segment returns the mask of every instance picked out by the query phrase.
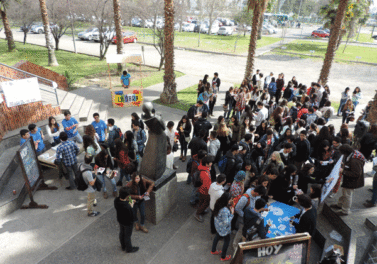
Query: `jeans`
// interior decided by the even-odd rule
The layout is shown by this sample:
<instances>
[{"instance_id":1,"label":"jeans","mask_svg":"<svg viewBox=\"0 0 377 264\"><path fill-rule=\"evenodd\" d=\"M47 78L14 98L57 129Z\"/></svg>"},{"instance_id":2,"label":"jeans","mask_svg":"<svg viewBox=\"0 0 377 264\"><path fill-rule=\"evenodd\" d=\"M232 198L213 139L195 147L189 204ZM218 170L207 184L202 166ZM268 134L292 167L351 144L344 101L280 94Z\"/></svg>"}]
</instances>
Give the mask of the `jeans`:
<instances>
[{"instance_id":1,"label":"jeans","mask_svg":"<svg viewBox=\"0 0 377 264\"><path fill-rule=\"evenodd\" d=\"M349 120L348 115L350 115L345 112L343 112L342 115L342 124L345 123L349 124L347 123L349 123Z\"/></svg>"},{"instance_id":2,"label":"jeans","mask_svg":"<svg viewBox=\"0 0 377 264\"><path fill-rule=\"evenodd\" d=\"M342 195L338 200L338 206L342 208L342 212L346 214L349 214L351 209L353 193L354 193L354 189L350 189L342 187Z\"/></svg>"},{"instance_id":3,"label":"jeans","mask_svg":"<svg viewBox=\"0 0 377 264\"><path fill-rule=\"evenodd\" d=\"M186 156L187 155L187 151L188 143L185 138L182 140L180 140L181 148L181 154L182 156Z\"/></svg>"},{"instance_id":4,"label":"jeans","mask_svg":"<svg viewBox=\"0 0 377 264\"><path fill-rule=\"evenodd\" d=\"M357 106L359 103L360 102L353 102L354 107L354 111L355 111Z\"/></svg>"},{"instance_id":5,"label":"jeans","mask_svg":"<svg viewBox=\"0 0 377 264\"><path fill-rule=\"evenodd\" d=\"M116 192L117 191L115 178L111 179L111 180L106 176L102 174L98 174L98 178L101 180L103 187L103 192L107 192L105 177L106 178L111 182L113 188L113 192Z\"/></svg>"},{"instance_id":6,"label":"jeans","mask_svg":"<svg viewBox=\"0 0 377 264\"><path fill-rule=\"evenodd\" d=\"M217 233L214 222L214 215L212 209L211 211L211 215L210 224L211 232L212 234L216 234Z\"/></svg>"},{"instance_id":7,"label":"jeans","mask_svg":"<svg viewBox=\"0 0 377 264\"><path fill-rule=\"evenodd\" d=\"M133 229L133 225L129 225L125 226L120 224L120 230L119 237L122 250L126 250L128 252L132 251L132 248L131 237Z\"/></svg>"},{"instance_id":8,"label":"jeans","mask_svg":"<svg viewBox=\"0 0 377 264\"><path fill-rule=\"evenodd\" d=\"M240 120L241 112L242 111L237 111L236 114L237 120Z\"/></svg>"},{"instance_id":9,"label":"jeans","mask_svg":"<svg viewBox=\"0 0 377 264\"><path fill-rule=\"evenodd\" d=\"M67 139L70 141L74 141L76 143L81 143L79 144L83 143L83 140L80 134L78 132L77 135L73 137Z\"/></svg>"},{"instance_id":10,"label":"jeans","mask_svg":"<svg viewBox=\"0 0 377 264\"><path fill-rule=\"evenodd\" d=\"M125 169L120 169L120 175L119 182L122 182L123 178L124 176L126 180L126 181L130 181L131 180L130 175L126 173Z\"/></svg>"},{"instance_id":11,"label":"jeans","mask_svg":"<svg viewBox=\"0 0 377 264\"><path fill-rule=\"evenodd\" d=\"M226 253L230 242L230 234L224 236L224 242L222 250L221 258L225 258L226 257ZM212 248L212 252L215 252L216 250L217 245L221 236L220 236L217 232L213 242Z\"/></svg>"},{"instance_id":12,"label":"jeans","mask_svg":"<svg viewBox=\"0 0 377 264\"><path fill-rule=\"evenodd\" d=\"M77 163L74 164L70 166L66 166L69 174L69 178L70 188L72 189L76 189L75 181L74 181L76 177L77 165Z\"/></svg>"},{"instance_id":13,"label":"jeans","mask_svg":"<svg viewBox=\"0 0 377 264\"><path fill-rule=\"evenodd\" d=\"M342 109L345 104L347 100L348 99L341 99L340 102L339 109L338 107L337 115L341 115L340 114L342 111Z\"/></svg>"},{"instance_id":14,"label":"jeans","mask_svg":"<svg viewBox=\"0 0 377 264\"><path fill-rule=\"evenodd\" d=\"M143 200L142 199L140 203L139 201L135 203L132 209L134 218L134 222L138 223L139 222L138 220L137 213L137 209L139 209L140 213L140 225L143 226L144 226L145 220L145 201Z\"/></svg>"},{"instance_id":15,"label":"jeans","mask_svg":"<svg viewBox=\"0 0 377 264\"><path fill-rule=\"evenodd\" d=\"M232 104L228 104L228 111L226 112L224 112L224 117L225 119L229 119L230 118L230 114L232 110Z\"/></svg>"},{"instance_id":16,"label":"jeans","mask_svg":"<svg viewBox=\"0 0 377 264\"><path fill-rule=\"evenodd\" d=\"M198 188L197 188L193 186L192 194L191 195L190 200L190 204L194 205L195 204L199 201L199 193L197 191Z\"/></svg>"}]
</instances>

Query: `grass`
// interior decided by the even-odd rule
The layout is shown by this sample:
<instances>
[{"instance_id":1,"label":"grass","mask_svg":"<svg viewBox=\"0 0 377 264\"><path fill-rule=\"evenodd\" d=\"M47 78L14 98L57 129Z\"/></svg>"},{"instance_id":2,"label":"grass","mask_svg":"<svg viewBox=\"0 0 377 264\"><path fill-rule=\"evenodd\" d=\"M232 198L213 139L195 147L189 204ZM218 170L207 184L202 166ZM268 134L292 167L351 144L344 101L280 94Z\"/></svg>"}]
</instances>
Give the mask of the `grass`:
<instances>
[{"instance_id":1,"label":"grass","mask_svg":"<svg viewBox=\"0 0 377 264\"><path fill-rule=\"evenodd\" d=\"M178 92L177 94L179 102L174 104L165 104L161 103L160 99L157 99L152 102L159 104L173 108L182 110L187 112L192 105L196 103L197 95L197 84L192 86L184 89Z\"/></svg>"},{"instance_id":2,"label":"grass","mask_svg":"<svg viewBox=\"0 0 377 264\"><path fill-rule=\"evenodd\" d=\"M7 52L7 46L5 40L0 40L0 61L5 64L12 66L21 60L27 60L33 63L44 67L64 75L65 71L68 71L77 82L85 78L107 77L108 73L108 67L106 60L100 61L98 57L73 53L65 51L55 51L55 52L59 66L55 67L48 67L48 61L47 48L28 44L24 45L17 42L17 51L11 53ZM130 68L133 73L135 78L132 84L134 86L140 86L142 80L144 88L159 83L163 82L163 78L164 72L151 67L142 66L141 69L128 63L127 68ZM110 68L112 73L116 72L117 66L116 64L110 64ZM180 72L176 72L176 78L185 75Z\"/></svg>"},{"instance_id":3,"label":"grass","mask_svg":"<svg viewBox=\"0 0 377 264\"><path fill-rule=\"evenodd\" d=\"M357 41L357 42L372 43L374 42L374 40L371 36L371 34L364 33L360 33L359 37ZM356 41L357 37L357 33L356 32L355 37L351 38L350 41ZM341 40L346 41L347 41L347 37L346 36Z\"/></svg>"},{"instance_id":4,"label":"grass","mask_svg":"<svg viewBox=\"0 0 377 264\"><path fill-rule=\"evenodd\" d=\"M355 61L359 61L373 63L377 63L377 48L368 47L360 46L354 46L348 45L344 53L343 52L345 46L343 43L336 52L335 61L340 62ZM298 53L303 57L306 58L311 56L310 50L314 50L314 56L320 56L324 59L327 49L327 43L318 42L312 41L299 40L283 45L287 48L283 51ZM275 50L276 53L285 54L280 50ZM357 57L362 57L359 59L355 58Z\"/></svg>"},{"instance_id":5,"label":"grass","mask_svg":"<svg viewBox=\"0 0 377 264\"><path fill-rule=\"evenodd\" d=\"M198 49L207 51L227 53L240 54L247 53L250 40L250 35L243 36L243 34L238 37L236 34L231 36L222 36L214 35L200 34L200 45L198 46L199 33L187 32L175 32L175 41L174 45L178 47ZM138 37L138 41L142 42L153 43L153 35L152 30L147 28L131 27L122 27L126 30L133 31L137 33ZM280 38L271 37L267 37L263 36L262 39L257 41L257 48L273 44L281 40ZM236 51L235 49L236 41L237 41Z\"/></svg>"}]
</instances>

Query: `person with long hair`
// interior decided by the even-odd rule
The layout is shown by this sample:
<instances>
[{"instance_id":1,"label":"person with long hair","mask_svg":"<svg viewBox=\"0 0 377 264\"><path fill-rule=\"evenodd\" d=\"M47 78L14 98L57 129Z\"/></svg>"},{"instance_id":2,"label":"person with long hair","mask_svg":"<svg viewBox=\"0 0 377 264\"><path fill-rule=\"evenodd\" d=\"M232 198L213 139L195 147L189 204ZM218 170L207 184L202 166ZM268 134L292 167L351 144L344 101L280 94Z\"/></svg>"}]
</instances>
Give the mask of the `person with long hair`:
<instances>
[{"instance_id":1,"label":"person with long hair","mask_svg":"<svg viewBox=\"0 0 377 264\"><path fill-rule=\"evenodd\" d=\"M179 134L179 140L181 147L181 152L180 159L183 163L186 160L188 143L190 140L190 136L191 130L192 128L188 118L187 115L184 115L178 123L177 130Z\"/></svg>"},{"instance_id":2,"label":"person with long hair","mask_svg":"<svg viewBox=\"0 0 377 264\"><path fill-rule=\"evenodd\" d=\"M278 151L274 151L271 155L269 159L266 161L262 170L262 174L268 170L273 168L277 169L280 174L283 170L285 165L284 164Z\"/></svg>"},{"instance_id":3,"label":"person with long hair","mask_svg":"<svg viewBox=\"0 0 377 264\"><path fill-rule=\"evenodd\" d=\"M217 131L217 138L219 139L220 143L220 150L221 150L223 155L225 155L230 148L229 129L224 122L223 124L220 124L219 128Z\"/></svg>"},{"instance_id":4,"label":"person with long hair","mask_svg":"<svg viewBox=\"0 0 377 264\"><path fill-rule=\"evenodd\" d=\"M257 88L253 88L255 89L251 92L251 96L250 99L248 103L250 106L253 111L256 107L256 103L259 99L260 94L260 90Z\"/></svg>"},{"instance_id":5,"label":"person with long hair","mask_svg":"<svg viewBox=\"0 0 377 264\"><path fill-rule=\"evenodd\" d=\"M145 202L144 197L149 196L152 191L154 186L154 182L140 175L139 172L134 172L132 175L132 180L125 186L131 189L130 190L131 198L136 201L132 209L134 218L135 228L136 231L142 230L144 233L148 233L148 230L144 227L145 221ZM137 215L138 209L140 213L140 224Z\"/></svg>"},{"instance_id":6,"label":"person with long hair","mask_svg":"<svg viewBox=\"0 0 377 264\"><path fill-rule=\"evenodd\" d=\"M377 124L372 124L370 128L368 133L367 133L361 138L360 142L361 148L360 146L360 151L364 156L366 159L370 159L373 149L374 151L377 147Z\"/></svg>"},{"instance_id":7,"label":"person with long hair","mask_svg":"<svg viewBox=\"0 0 377 264\"><path fill-rule=\"evenodd\" d=\"M279 106L279 107L276 108L272 114L269 120L271 126L274 127L275 131L279 133L280 129L282 126L282 120L283 120L282 116L283 112L283 108Z\"/></svg>"},{"instance_id":8,"label":"person with long hair","mask_svg":"<svg viewBox=\"0 0 377 264\"><path fill-rule=\"evenodd\" d=\"M344 92L341 93L341 98L339 106L337 113L337 116L340 116L340 114L342 111L344 106L347 101L348 100L350 99L350 95L348 94L350 90L350 89L351 88L347 87Z\"/></svg>"},{"instance_id":9,"label":"person with long hair","mask_svg":"<svg viewBox=\"0 0 377 264\"><path fill-rule=\"evenodd\" d=\"M137 164L140 157L138 157L136 153L137 153L138 147L136 140L134 139L134 135L132 131L129 130L125 132L124 137L124 143L126 147L128 150L128 155L132 162L133 161L137 161Z\"/></svg>"},{"instance_id":10,"label":"person with long hair","mask_svg":"<svg viewBox=\"0 0 377 264\"><path fill-rule=\"evenodd\" d=\"M221 255L221 261L226 261L231 259L231 255L226 255L228 247L229 247L231 230L231 223L234 216L234 208L232 205L231 195L227 192L226 192L216 201L213 212L216 232L216 235L213 241L211 253L213 255ZM223 249L219 252L216 248L220 238L224 239Z\"/></svg>"},{"instance_id":11,"label":"person with long hair","mask_svg":"<svg viewBox=\"0 0 377 264\"><path fill-rule=\"evenodd\" d=\"M263 120L260 125L256 128L255 134L255 137L259 138L258 139L258 140L262 138L267 133L268 125L267 120Z\"/></svg>"},{"instance_id":12,"label":"person with long hair","mask_svg":"<svg viewBox=\"0 0 377 264\"><path fill-rule=\"evenodd\" d=\"M91 137L92 137L93 141L94 140L97 144L99 140L99 137L95 130L96 129L92 126L94 125L88 125L87 127L86 125L85 131L85 135L87 135Z\"/></svg>"},{"instance_id":13,"label":"person with long hair","mask_svg":"<svg viewBox=\"0 0 377 264\"><path fill-rule=\"evenodd\" d=\"M84 135L83 138L83 147L85 152L87 156L91 156L94 157L100 153L101 152L101 148L98 143L94 141L92 137L88 135Z\"/></svg>"},{"instance_id":14,"label":"person with long hair","mask_svg":"<svg viewBox=\"0 0 377 264\"><path fill-rule=\"evenodd\" d=\"M49 120L46 129L48 135L49 141L51 144L51 146L55 146L61 143L59 136L61 131L60 127L55 118L55 117L50 116L48 120Z\"/></svg>"},{"instance_id":15,"label":"person with long hair","mask_svg":"<svg viewBox=\"0 0 377 264\"><path fill-rule=\"evenodd\" d=\"M114 167L112 163L111 158L107 150L103 149L95 158L95 165L99 167L99 168L103 168L105 169L102 173L98 172L98 178L101 180L103 188L103 193L104 199L107 199L108 197L106 185L106 177L111 182L113 189L113 196L116 197L117 195L117 190L114 172L111 171L115 168Z\"/></svg>"},{"instance_id":16,"label":"person with long hair","mask_svg":"<svg viewBox=\"0 0 377 264\"><path fill-rule=\"evenodd\" d=\"M241 127L238 121L238 120L237 116L232 116L231 120L232 122L230 126L229 126L232 132L231 143L231 145L233 145L237 143L239 138L240 128Z\"/></svg>"},{"instance_id":17,"label":"person with long hair","mask_svg":"<svg viewBox=\"0 0 377 264\"><path fill-rule=\"evenodd\" d=\"M221 124L225 123L225 119L224 116L220 115L217 120L217 121L214 126L213 131L217 131L219 128Z\"/></svg>"},{"instance_id":18,"label":"person with long hair","mask_svg":"<svg viewBox=\"0 0 377 264\"><path fill-rule=\"evenodd\" d=\"M115 154L114 161L116 161L118 166L120 169L120 176L118 181L116 185L118 186L122 186L122 182L124 176L125 177L127 182L131 180L129 172L126 171L126 166L131 163L131 162L128 156L128 150L127 148L122 141L119 138L115 140Z\"/></svg>"},{"instance_id":19,"label":"person with long hair","mask_svg":"<svg viewBox=\"0 0 377 264\"><path fill-rule=\"evenodd\" d=\"M288 117L285 119L285 123L284 123L280 132L280 135L284 135L287 130L290 130L291 135L295 133L294 126L293 122L292 117Z\"/></svg>"},{"instance_id":20,"label":"person with long hair","mask_svg":"<svg viewBox=\"0 0 377 264\"><path fill-rule=\"evenodd\" d=\"M319 133L313 140L313 151L311 156L315 158L318 157L319 152L319 148L321 144L324 140L327 140L328 142L332 142L332 137L333 137L330 133L330 131L328 127L327 126L323 126L319 132Z\"/></svg>"},{"instance_id":21,"label":"person with long hair","mask_svg":"<svg viewBox=\"0 0 377 264\"><path fill-rule=\"evenodd\" d=\"M353 92L352 97L352 102L354 107L354 111L355 110L360 101L362 97L361 89L358 87L356 87Z\"/></svg>"},{"instance_id":22,"label":"person with long hair","mask_svg":"<svg viewBox=\"0 0 377 264\"><path fill-rule=\"evenodd\" d=\"M268 92L264 91L263 92L260 97L260 101L262 102L264 106L268 108L269 106L270 98L270 94ZM272 101L272 98L271 99Z\"/></svg>"},{"instance_id":23,"label":"person with long hair","mask_svg":"<svg viewBox=\"0 0 377 264\"><path fill-rule=\"evenodd\" d=\"M132 121L136 120L139 124L140 129L144 130L144 124L142 120L138 115L137 113L133 112L131 115L131 130L132 128Z\"/></svg>"},{"instance_id":24,"label":"person with long hair","mask_svg":"<svg viewBox=\"0 0 377 264\"><path fill-rule=\"evenodd\" d=\"M198 98L200 94L204 92L204 85L202 80L199 80L197 91L197 98Z\"/></svg>"},{"instance_id":25,"label":"person with long hair","mask_svg":"<svg viewBox=\"0 0 377 264\"><path fill-rule=\"evenodd\" d=\"M240 87L239 92L236 98L236 104L235 108L236 112L235 114L239 121L241 113L244 111L246 103L245 98L245 93L243 88L241 88Z\"/></svg>"},{"instance_id":26,"label":"person with long hair","mask_svg":"<svg viewBox=\"0 0 377 264\"><path fill-rule=\"evenodd\" d=\"M354 112L355 108L353 103L351 99L349 99L345 104L343 107L342 112L342 123L346 123L348 124L350 120L350 115L351 117Z\"/></svg>"},{"instance_id":27,"label":"person with long hair","mask_svg":"<svg viewBox=\"0 0 377 264\"><path fill-rule=\"evenodd\" d=\"M304 192L302 193L307 193L308 188L308 184L315 183L319 183L313 176L314 171L315 173L315 168L314 164L310 163L308 163L304 165L301 170L298 171L298 189L300 189Z\"/></svg>"},{"instance_id":28,"label":"person with long hair","mask_svg":"<svg viewBox=\"0 0 377 264\"><path fill-rule=\"evenodd\" d=\"M208 82L209 75L207 74L205 74L202 82L205 86Z\"/></svg>"},{"instance_id":29,"label":"person with long hair","mask_svg":"<svg viewBox=\"0 0 377 264\"><path fill-rule=\"evenodd\" d=\"M233 98L234 90L231 86L227 92L226 91L225 102L223 106L224 110L224 117L225 119L229 119L231 111L232 111L233 107L234 96Z\"/></svg>"},{"instance_id":30,"label":"person with long hair","mask_svg":"<svg viewBox=\"0 0 377 264\"><path fill-rule=\"evenodd\" d=\"M315 176L317 180L320 180L325 178L330 174L334 164L333 155L334 154L331 147L330 142L327 140L323 140L319 145L318 149L317 150L317 154L315 164Z\"/></svg>"},{"instance_id":31,"label":"person with long hair","mask_svg":"<svg viewBox=\"0 0 377 264\"><path fill-rule=\"evenodd\" d=\"M276 81L276 87L277 87L275 96L276 98L276 102L278 105L281 96L282 94L282 90L284 86L285 82L284 79L284 75L285 74L281 73L279 78ZM272 101L272 98L271 99Z\"/></svg>"},{"instance_id":32,"label":"person with long hair","mask_svg":"<svg viewBox=\"0 0 377 264\"><path fill-rule=\"evenodd\" d=\"M340 131L341 144L346 144L351 145L352 143L350 139L349 138L349 130L346 128L342 128Z\"/></svg>"}]
</instances>

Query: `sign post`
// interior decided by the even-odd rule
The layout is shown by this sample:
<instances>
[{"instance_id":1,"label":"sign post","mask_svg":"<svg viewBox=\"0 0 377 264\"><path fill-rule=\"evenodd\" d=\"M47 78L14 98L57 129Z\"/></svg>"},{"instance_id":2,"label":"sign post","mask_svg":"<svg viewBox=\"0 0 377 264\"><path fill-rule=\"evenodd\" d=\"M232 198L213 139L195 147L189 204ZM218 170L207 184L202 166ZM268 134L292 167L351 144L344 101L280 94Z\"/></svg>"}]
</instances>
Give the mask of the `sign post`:
<instances>
[{"instance_id":1,"label":"sign post","mask_svg":"<svg viewBox=\"0 0 377 264\"><path fill-rule=\"evenodd\" d=\"M22 205L21 209L33 209L37 208L46 209L49 207L46 205L40 205L34 201L33 194L38 190L56 190L58 187L50 187L44 183L44 180L40 164L39 164L36 153L35 148L34 142L32 138L30 138L22 145L17 153L20 163L22 172L30 199L29 205L23 206Z\"/></svg>"}]
</instances>

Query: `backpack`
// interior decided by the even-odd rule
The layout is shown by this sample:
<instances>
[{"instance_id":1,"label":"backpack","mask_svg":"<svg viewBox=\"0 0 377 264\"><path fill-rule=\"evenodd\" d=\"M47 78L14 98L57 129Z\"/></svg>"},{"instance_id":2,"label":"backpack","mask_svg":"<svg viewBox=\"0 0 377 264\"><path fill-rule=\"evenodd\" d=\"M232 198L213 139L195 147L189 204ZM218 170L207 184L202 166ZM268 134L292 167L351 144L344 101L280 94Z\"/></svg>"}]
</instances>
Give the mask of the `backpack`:
<instances>
[{"instance_id":1,"label":"backpack","mask_svg":"<svg viewBox=\"0 0 377 264\"><path fill-rule=\"evenodd\" d=\"M218 163L218 167L221 173L224 173L226 168L227 160L227 156L225 155L221 157Z\"/></svg>"},{"instance_id":2,"label":"backpack","mask_svg":"<svg viewBox=\"0 0 377 264\"><path fill-rule=\"evenodd\" d=\"M115 136L115 140L117 138L120 138L123 142L124 136L120 128L117 128L116 131L117 132Z\"/></svg>"},{"instance_id":3,"label":"backpack","mask_svg":"<svg viewBox=\"0 0 377 264\"><path fill-rule=\"evenodd\" d=\"M76 173L75 181L76 187L77 185L77 190L81 191L85 191L88 187L88 183L87 185L83 177L83 173L87 171L91 171L90 169L86 169L82 171L80 170L81 166L82 165L80 165Z\"/></svg>"},{"instance_id":4,"label":"backpack","mask_svg":"<svg viewBox=\"0 0 377 264\"><path fill-rule=\"evenodd\" d=\"M288 99L291 97L292 91L290 88L286 88L284 91L283 96L283 98Z\"/></svg>"},{"instance_id":5,"label":"backpack","mask_svg":"<svg viewBox=\"0 0 377 264\"><path fill-rule=\"evenodd\" d=\"M195 188L197 188L201 187L203 183L202 182L201 178L200 177L200 173L205 170L199 170L195 172L192 177L193 177L192 180Z\"/></svg>"},{"instance_id":6,"label":"backpack","mask_svg":"<svg viewBox=\"0 0 377 264\"><path fill-rule=\"evenodd\" d=\"M293 106L292 106L290 111L290 115L294 123L296 121L298 112L297 109L297 107Z\"/></svg>"},{"instance_id":7,"label":"backpack","mask_svg":"<svg viewBox=\"0 0 377 264\"><path fill-rule=\"evenodd\" d=\"M328 109L323 115L324 118L327 119L329 118L331 113L330 109Z\"/></svg>"},{"instance_id":8,"label":"backpack","mask_svg":"<svg viewBox=\"0 0 377 264\"><path fill-rule=\"evenodd\" d=\"M191 158L187 163L186 167L186 171L187 173L191 173L192 169L192 162L195 162L198 166L199 164L199 162L195 160L194 160Z\"/></svg>"},{"instance_id":9,"label":"backpack","mask_svg":"<svg viewBox=\"0 0 377 264\"><path fill-rule=\"evenodd\" d=\"M237 197L233 198L233 202L234 206L235 207L239 201L243 196L247 197L248 200L247 203L244 208L247 208L250 203L250 196L246 193L242 195L238 195Z\"/></svg>"}]
</instances>

